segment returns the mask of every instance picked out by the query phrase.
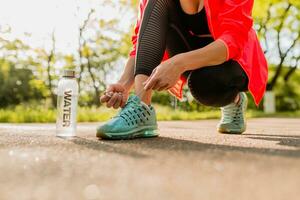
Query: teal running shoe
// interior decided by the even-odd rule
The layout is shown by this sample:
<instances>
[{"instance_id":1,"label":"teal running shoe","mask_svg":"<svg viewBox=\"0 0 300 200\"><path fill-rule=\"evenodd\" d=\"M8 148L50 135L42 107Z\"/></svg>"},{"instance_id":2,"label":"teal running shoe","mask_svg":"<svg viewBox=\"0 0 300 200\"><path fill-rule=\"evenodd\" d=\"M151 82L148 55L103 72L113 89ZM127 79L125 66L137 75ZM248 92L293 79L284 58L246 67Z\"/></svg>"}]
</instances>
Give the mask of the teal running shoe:
<instances>
[{"instance_id":1,"label":"teal running shoe","mask_svg":"<svg viewBox=\"0 0 300 200\"><path fill-rule=\"evenodd\" d=\"M239 104L233 103L221 108L222 113L222 117L220 122L218 125L218 130L220 133L235 134L239 134L243 133L246 129L246 127L245 112L247 107L248 101L246 94L242 92L238 95L240 95L240 99L238 103Z\"/></svg>"},{"instance_id":2,"label":"teal running shoe","mask_svg":"<svg viewBox=\"0 0 300 200\"><path fill-rule=\"evenodd\" d=\"M145 137L143 138L158 136L158 131L156 117L155 109L151 105L149 106L142 102L138 96L132 94L129 98L126 104L118 114L106 123L98 127L96 136L100 138L107 139L129 139Z\"/></svg>"}]
</instances>

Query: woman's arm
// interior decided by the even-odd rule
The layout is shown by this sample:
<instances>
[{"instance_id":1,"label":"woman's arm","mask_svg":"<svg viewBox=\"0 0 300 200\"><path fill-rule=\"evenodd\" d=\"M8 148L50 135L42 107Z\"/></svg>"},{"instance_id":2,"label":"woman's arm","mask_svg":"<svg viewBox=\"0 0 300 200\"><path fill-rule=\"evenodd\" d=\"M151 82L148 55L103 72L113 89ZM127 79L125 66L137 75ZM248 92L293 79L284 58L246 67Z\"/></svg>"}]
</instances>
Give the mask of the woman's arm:
<instances>
[{"instance_id":1,"label":"woman's arm","mask_svg":"<svg viewBox=\"0 0 300 200\"><path fill-rule=\"evenodd\" d=\"M151 89L156 90L163 90L168 89L174 86L182 73L186 71L198 69L203 67L207 67L220 64L225 62L227 57L228 51L224 42L220 40L217 40L202 48L184 53L179 54L163 62L153 71L151 75L148 79L144 84L145 86L145 90Z\"/></svg>"},{"instance_id":2,"label":"woman's arm","mask_svg":"<svg viewBox=\"0 0 300 200\"><path fill-rule=\"evenodd\" d=\"M119 84L123 85L125 89L129 91L133 85L134 83L134 70L135 60L135 56L130 56L127 61L125 68L118 82Z\"/></svg>"},{"instance_id":3,"label":"woman's arm","mask_svg":"<svg viewBox=\"0 0 300 200\"><path fill-rule=\"evenodd\" d=\"M145 89L154 89L161 90L168 89L175 85L181 74L186 71L219 64L231 59L239 57L248 38L248 34L253 24L253 20L251 14L254 0L226 0L222 2L223 6L219 14L220 21L218 24L220 25L219 29L220 34L214 42L200 49L176 55L170 59L160 64L145 83Z\"/></svg>"},{"instance_id":4,"label":"woman's arm","mask_svg":"<svg viewBox=\"0 0 300 200\"><path fill-rule=\"evenodd\" d=\"M115 108L116 109L120 107L122 107L126 104L129 93L130 90L133 85L134 81L134 74L135 56L130 56L125 66L125 68L121 76L121 77L117 83L109 85L104 94L99 98L102 103L106 103L106 106L110 108L111 107Z\"/></svg>"},{"instance_id":5,"label":"woman's arm","mask_svg":"<svg viewBox=\"0 0 300 200\"><path fill-rule=\"evenodd\" d=\"M174 67L182 68L181 69L182 73L186 71L198 69L204 67L206 67L221 64L225 62L227 57L227 50L226 46L223 41L219 40L217 40L202 48L177 55L170 59L173 59Z\"/></svg>"}]
</instances>

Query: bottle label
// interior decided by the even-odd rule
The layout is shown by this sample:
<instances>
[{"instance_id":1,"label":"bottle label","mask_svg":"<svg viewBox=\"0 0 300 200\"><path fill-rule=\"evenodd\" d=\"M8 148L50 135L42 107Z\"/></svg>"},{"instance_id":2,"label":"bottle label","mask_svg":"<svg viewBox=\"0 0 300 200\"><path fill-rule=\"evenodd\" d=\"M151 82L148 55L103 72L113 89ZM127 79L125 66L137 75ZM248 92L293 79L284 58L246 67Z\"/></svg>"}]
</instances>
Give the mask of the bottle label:
<instances>
[{"instance_id":1,"label":"bottle label","mask_svg":"<svg viewBox=\"0 0 300 200\"><path fill-rule=\"evenodd\" d=\"M65 93L64 94L63 101L64 99L63 108L63 127L69 127L71 124L71 113L72 97L72 90L67 90L63 92Z\"/></svg>"}]
</instances>

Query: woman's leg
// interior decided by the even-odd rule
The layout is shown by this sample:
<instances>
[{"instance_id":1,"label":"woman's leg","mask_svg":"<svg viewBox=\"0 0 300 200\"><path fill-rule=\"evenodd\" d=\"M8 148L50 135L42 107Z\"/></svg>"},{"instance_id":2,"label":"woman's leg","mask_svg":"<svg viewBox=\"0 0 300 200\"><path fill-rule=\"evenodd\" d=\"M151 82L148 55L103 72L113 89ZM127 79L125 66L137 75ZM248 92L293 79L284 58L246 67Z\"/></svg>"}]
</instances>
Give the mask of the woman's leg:
<instances>
[{"instance_id":1,"label":"woman's leg","mask_svg":"<svg viewBox=\"0 0 300 200\"><path fill-rule=\"evenodd\" d=\"M167 39L172 38L172 32L169 32L170 24L176 23L177 24L181 24L180 20L177 2L173 0L149 0L144 12L144 14L139 34L137 50L135 66L135 90L136 94L141 98L141 100L147 104L150 104L152 90L144 91L143 82L150 76L152 72L160 63L163 57L167 44ZM182 46L179 48L173 48L179 50L182 52L189 50Z\"/></svg>"},{"instance_id":2,"label":"woman's leg","mask_svg":"<svg viewBox=\"0 0 300 200\"><path fill-rule=\"evenodd\" d=\"M220 65L207 67L192 71L190 75L188 80L188 84L192 94L196 100L205 105L219 107L225 106L235 101L240 91L247 91L248 79L246 74L240 65L236 61L230 60Z\"/></svg>"},{"instance_id":3,"label":"woman's leg","mask_svg":"<svg viewBox=\"0 0 300 200\"><path fill-rule=\"evenodd\" d=\"M245 93L240 91L247 91L248 82L248 78L241 66L236 62L236 61L230 60L220 65L207 67L198 69L191 72L188 80L188 84L192 94L196 100L206 105L218 107L221 107L222 117L217 127L218 131L222 133L239 134L243 133L246 129L245 113L247 105L247 97Z\"/></svg>"},{"instance_id":4,"label":"woman's leg","mask_svg":"<svg viewBox=\"0 0 300 200\"><path fill-rule=\"evenodd\" d=\"M167 49L169 56L173 56L177 54L203 47L212 42L213 38L200 38L193 36L186 30L183 22L181 16L182 11L178 0L149 0L145 9L139 36L135 67L135 87L136 93L145 103L150 104L152 91L143 91L143 83L151 74L155 67L159 65L162 59L165 49ZM239 91L247 90L248 79L245 73L239 64L234 61L228 61L220 65L195 70L190 74L188 83L194 97L200 102L206 105L217 106L223 106L235 101L238 95ZM184 73L187 77L190 72Z\"/></svg>"}]
</instances>

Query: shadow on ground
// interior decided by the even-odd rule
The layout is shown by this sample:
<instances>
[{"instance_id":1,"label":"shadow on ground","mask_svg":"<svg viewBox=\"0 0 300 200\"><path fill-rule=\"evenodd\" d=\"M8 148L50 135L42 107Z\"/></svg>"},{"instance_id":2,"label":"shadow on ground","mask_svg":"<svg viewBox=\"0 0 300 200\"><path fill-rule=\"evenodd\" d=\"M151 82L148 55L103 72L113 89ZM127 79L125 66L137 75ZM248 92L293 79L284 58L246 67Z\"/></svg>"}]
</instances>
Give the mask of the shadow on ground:
<instances>
[{"instance_id":1,"label":"shadow on ground","mask_svg":"<svg viewBox=\"0 0 300 200\"><path fill-rule=\"evenodd\" d=\"M296 147L300 149L300 136L294 135L276 135L258 134L242 134L249 137L248 138L260 140L272 141L279 142L276 144L280 145L294 147Z\"/></svg>"},{"instance_id":2,"label":"shadow on ground","mask_svg":"<svg viewBox=\"0 0 300 200\"><path fill-rule=\"evenodd\" d=\"M83 138L79 137L71 141L74 143L83 147L95 150L102 151L124 155L137 158L146 158L150 156L149 154L141 153L141 150L158 150L167 152L171 152L173 151L185 153L192 152L206 152L206 151L219 153L234 152L245 153L260 154L272 156L293 157L300 158L300 148L292 150L266 148L244 147L234 146L215 144L201 143L201 142L165 137L161 137L146 139L123 140L119 141L102 140ZM287 146L296 147L300 147L300 140L299 136L289 136L271 135L267 135L245 134L246 138L261 140L278 141L278 144Z\"/></svg>"}]
</instances>

